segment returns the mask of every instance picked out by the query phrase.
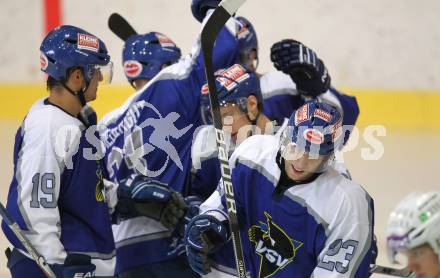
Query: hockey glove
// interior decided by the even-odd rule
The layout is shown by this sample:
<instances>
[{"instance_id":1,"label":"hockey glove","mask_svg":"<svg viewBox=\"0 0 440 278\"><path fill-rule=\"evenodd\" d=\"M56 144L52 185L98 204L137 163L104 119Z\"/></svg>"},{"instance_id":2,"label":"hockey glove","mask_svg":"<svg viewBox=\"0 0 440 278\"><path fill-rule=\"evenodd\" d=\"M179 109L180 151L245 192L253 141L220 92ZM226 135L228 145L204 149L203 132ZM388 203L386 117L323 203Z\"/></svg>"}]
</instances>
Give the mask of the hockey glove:
<instances>
[{"instance_id":1,"label":"hockey glove","mask_svg":"<svg viewBox=\"0 0 440 278\"><path fill-rule=\"evenodd\" d=\"M184 200L179 193L174 191L165 184L155 180L150 179L144 176L138 175L133 175L129 178L122 181L118 188L118 196L119 200L116 209L117 212L121 218L129 218L141 216L145 216L161 222L166 228L173 229L185 215L186 207Z\"/></svg>"},{"instance_id":2,"label":"hockey glove","mask_svg":"<svg viewBox=\"0 0 440 278\"><path fill-rule=\"evenodd\" d=\"M159 219L162 225L171 230L174 230L181 221L183 221L187 208L187 206L183 198L179 192L173 191L171 200L167 203L162 212Z\"/></svg>"},{"instance_id":3,"label":"hockey glove","mask_svg":"<svg viewBox=\"0 0 440 278\"><path fill-rule=\"evenodd\" d=\"M95 273L96 266L91 263L91 257L87 255L79 254L68 254L63 265L57 264L50 265L55 274L57 278L66 278L87 277L95 277Z\"/></svg>"},{"instance_id":4,"label":"hockey glove","mask_svg":"<svg viewBox=\"0 0 440 278\"><path fill-rule=\"evenodd\" d=\"M228 241L229 237L229 233L227 229L227 226L211 215L202 214L193 218L188 225L185 234L185 242L188 261L192 269L200 275L204 275L210 272L211 267L208 258L208 254L214 253Z\"/></svg>"},{"instance_id":5,"label":"hockey glove","mask_svg":"<svg viewBox=\"0 0 440 278\"><path fill-rule=\"evenodd\" d=\"M306 96L315 97L325 92L329 89L331 80L330 76L323 62L319 59L314 51L297 41L290 39L286 39L274 44L271 48L271 60L274 64L275 68L291 76L292 79L295 83L299 93Z\"/></svg>"},{"instance_id":6,"label":"hockey glove","mask_svg":"<svg viewBox=\"0 0 440 278\"><path fill-rule=\"evenodd\" d=\"M181 222L179 224L179 228L178 226L180 236L184 237L184 233L187 226L192 219L193 218L199 214L200 206L202 203L202 199L201 199L197 196L188 196L184 198L185 203L187 207L187 210L185 215Z\"/></svg>"},{"instance_id":7,"label":"hockey glove","mask_svg":"<svg viewBox=\"0 0 440 278\"><path fill-rule=\"evenodd\" d=\"M222 0L192 0L191 6L191 10L194 17L200 22L202 22L205 17L208 10L211 9L216 8L221 1Z\"/></svg>"}]
</instances>

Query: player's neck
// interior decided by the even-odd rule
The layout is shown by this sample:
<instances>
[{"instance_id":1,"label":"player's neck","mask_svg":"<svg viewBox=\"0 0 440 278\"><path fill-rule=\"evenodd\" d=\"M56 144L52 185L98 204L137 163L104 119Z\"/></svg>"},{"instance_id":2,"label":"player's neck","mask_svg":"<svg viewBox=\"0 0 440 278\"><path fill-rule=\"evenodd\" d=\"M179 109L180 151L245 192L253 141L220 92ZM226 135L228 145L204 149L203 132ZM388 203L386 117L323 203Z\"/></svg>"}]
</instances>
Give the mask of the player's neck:
<instances>
[{"instance_id":1,"label":"player's neck","mask_svg":"<svg viewBox=\"0 0 440 278\"><path fill-rule=\"evenodd\" d=\"M49 98L49 102L56 105L60 107L70 114L71 115L75 117L79 114L81 109L81 105L79 100L78 97L73 95L66 90L64 89L60 89L58 90L51 90Z\"/></svg>"}]
</instances>

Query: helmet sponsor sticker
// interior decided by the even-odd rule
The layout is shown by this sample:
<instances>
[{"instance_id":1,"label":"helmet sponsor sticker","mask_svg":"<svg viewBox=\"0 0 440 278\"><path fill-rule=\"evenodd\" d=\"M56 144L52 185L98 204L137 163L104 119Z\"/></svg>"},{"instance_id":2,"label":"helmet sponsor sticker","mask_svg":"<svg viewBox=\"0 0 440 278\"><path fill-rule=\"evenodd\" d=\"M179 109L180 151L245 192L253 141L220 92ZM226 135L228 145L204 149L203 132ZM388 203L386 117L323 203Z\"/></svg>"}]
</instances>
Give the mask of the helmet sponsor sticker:
<instances>
[{"instance_id":1,"label":"helmet sponsor sticker","mask_svg":"<svg viewBox=\"0 0 440 278\"><path fill-rule=\"evenodd\" d=\"M142 64L135 60L128 60L124 62L124 71L127 77L132 78L134 78L140 75L142 71Z\"/></svg>"},{"instance_id":2,"label":"helmet sponsor sticker","mask_svg":"<svg viewBox=\"0 0 440 278\"><path fill-rule=\"evenodd\" d=\"M342 120L341 118L338 122L331 127L332 140L335 141L341 136L343 131L342 128Z\"/></svg>"},{"instance_id":3,"label":"helmet sponsor sticker","mask_svg":"<svg viewBox=\"0 0 440 278\"><path fill-rule=\"evenodd\" d=\"M220 76L217 77L217 81L229 91L230 91L236 87L238 83L242 82L250 77L248 73L247 74L245 68L238 64L236 64L223 71Z\"/></svg>"},{"instance_id":4,"label":"helmet sponsor sticker","mask_svg":"<svg viewBox=\"0 0 440 278\"><path fill-rule=\"evenodd\" d=\"M40 66L41 70L46 70L48 66L48 60L45 54L41 52L40 53Z\"/></svg>"},{"instance_id":5,"label":"helmet sponsor sticker","mask_svg":"<svg viewBox=\"0 0 440 278\"><path fill-rule=\"evenodd\" d=\"M77 43L78 49L83 49L95 52L98 52L99 50L99 39L96 37L90 35L78 33L78 38Z\"/></svg>"},{"instance_id":6,"label":"helmet sponsor sticker","mask_svg":"<svg viewBox=\"0 0 440 278\"><path fill-rule=\"evenodd\" d=\"M296 111L295 116L295 126L297 126L301 123L310 119L309 112L309 104L305 104Z\"/></svg>"},{"instance_id":7,"label":"helmet sponsor sticker","mask_svg":"<svg viewBox=\"0 0 440 278\"><path fill-rule=\"evenodd\" d=\"M244 26L238 31L237 36L238 39L243 39L250 35L251 34L249 30L246 26Z\"/></svg>"},{"instance_id":8,"label":"helmet sponsor sticker","mask_svg":"<svg viewBox=\"0 0 440 278\"><path fill-rule=\"evenodd\" d=\"M324 137L323 133L316 129L310 128L309 128L305 130L304 129L303 136L305 139L313 144L322 144L324 141Z\"/></svg>"},{"instance_id":9,"label":"helmet sponsor sticker","mask_svg":"<svg viewBox=\"0 0 440 278\"><path fill-rule=\"evenodd\" d=\"M156 35L161 46L164 47L177 47L175 43L169 38L165 35L160 33L156 33Z\"/></svg>"},{"instance_id":10,"label":"helmet sponsor sticker","mask_svg":"<svg viewBox=\"0 0 440 278\"><path fill-rule=\"evenodd\" d=\"M208 84L206 84L202 86L201 90L201 94L204 95L209 94L209 89Z\"/></svg>"},{"instance_id":11,"label":"helmet sponsor sticker","mask_svg":"<svg viewBox=\"0 0 440 278\"><path fill-rule=\"evenodd\" d=\"M314 116L319 118L327 122L330 122L332 118L332 115L329 113L323 110L318 108L318 109L315 110L314 115Z\"/></svg>"}]
</instances>

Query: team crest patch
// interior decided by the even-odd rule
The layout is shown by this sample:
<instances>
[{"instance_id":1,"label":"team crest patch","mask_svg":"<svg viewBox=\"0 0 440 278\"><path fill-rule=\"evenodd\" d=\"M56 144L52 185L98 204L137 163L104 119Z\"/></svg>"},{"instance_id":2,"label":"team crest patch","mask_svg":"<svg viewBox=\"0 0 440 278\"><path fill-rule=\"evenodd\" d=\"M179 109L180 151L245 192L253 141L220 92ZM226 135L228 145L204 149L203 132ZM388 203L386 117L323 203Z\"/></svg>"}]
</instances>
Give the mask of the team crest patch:
<instances>
[{"instance_id":1,"label":"team crest patch","mask_svg":"<svg viewBox=\"0 0 440 278\"><path fill-rule=\"evenodd\" d=\"M304 130L303 135L304 139L305 139L311 143L314 144L322 144L324 141L324 136L322 132L316 129L311 128L307 128L309 129Z\"/></svg>"},{"instance_id":2,"label":"team crest patch","mask_svg":"<svg viewBox=\"0 0 440 278\"><path fill-rule=\"evenodd\" d=\"M93 36L85 34L78 33L77 43L78 49L82 49L89 50L94 52L98 52L99 50L99 39Z\"/></svg>"},{"instance_id":3,"label":"team crest patch","mask_svg":"<svg viewBox=\"0 0 440 278\"><path fill-rule=\"evenodd\" d=\"M246 72L245 68L238 64L236 64L221 72L221 75L217 77L217 81L219 81L223 87L224 86L229 92L237 86L237 83L239 83L249 78L249 74L247 73Z\"/></svg>"},{"instance_id":4,"label":"team crest patch","mask_svg":"<svg viewBox=\"0 0 440 278\"><path fill-rule=\"evenodd\" d=\"M140 75L142 71L142 64L139 62L135 60L128 60L124 62L124 71L127 77L134 78Z\"/></svg>"},{"instance_id":5,"label":"team crest patch","mask_svg":"<svg viewBox=\"0 0 440 278\"><path fill-rule=\"evenodd\" d=\"M309 104L305 104L296 111L295 116L295 125L297 126L301 123L310 119L309 112Z\"/></svg>"},{"instance_id":6,"label":"team crest patch","mask_svg":"<svg viewBox=\"0 0 440 278\"><path fill-rule=\"evenodd\" d=\"M328 122L330 122L332 118L332 115L329 113L321 109L316 109L314 113L314 116L320 118L325 121Z\"/></svg>"},{"instance_id":7,"label":"team crest patch","mask_svg":"<svg viewBox=\"0 0 440 278\"><path fill-rule=\"evenodd\" d=\"M267 212L263 212L266 218L266 223L262 222L258 225L253 225L248 231L249 240L254 244L256 253L261 257L260 262L259 278L269 277L275 274L276 272L285 267L294 259L298 250L304 243L295 240L288 236L284 230L272 221L272 217Z\"/></svg>"},{"instance_id":8,"label":"team crest patch","mask_svg":"<svg viewBox=\"0 0 440 278\"><path fill-rule=\"evenodd\" d=\"M161 46L164 47L176 47L175 43L169 38L163 34L159 33L156 33L156 35Z\"/></svg>"},{"instance_id":9,"label":"team crest patch","mask_svg":"<svg viewBox=\"0 0 440 278\"><path fill-rule=\"evenodd\" d=\"M41 70L46 70L48 66L48 60L47 56L43 53L41 51L40 56L40 66Z\"/></svg>"}]
</instances>

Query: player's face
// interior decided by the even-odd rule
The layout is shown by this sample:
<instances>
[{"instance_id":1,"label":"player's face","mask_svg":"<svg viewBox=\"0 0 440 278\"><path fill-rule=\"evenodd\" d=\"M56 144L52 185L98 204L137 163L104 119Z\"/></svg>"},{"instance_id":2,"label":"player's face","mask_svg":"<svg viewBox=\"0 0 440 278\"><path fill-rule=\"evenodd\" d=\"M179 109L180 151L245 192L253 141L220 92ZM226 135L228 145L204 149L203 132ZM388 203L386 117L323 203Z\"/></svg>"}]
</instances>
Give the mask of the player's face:
<instances>
[{"instance_id":1,"label":"player's face","mask_svg":"<svg viewBox=\"0 0 440 278\"><path fill-rule=\"evenodd\" d=\"M250 136L251 129L250 126L251 123L245 113L242 112L237 106L232 104L227 104L229 105L221 106L220 109L221 116L223 123L223 127L224 131L230 133L232 139L235 144L239 144L248 137Z\"/></svg>"},{"instance_id":2,"label":"player's face","mask_svg":"<svg viewBox=\"0 0 440 278\"><path fill-rule=\"evenodd\" d=\"M103 80L103 77L100 71L96 69L91 79L88 87L85 93L85 97L87 102L95 100L97 96L97 90L99 82Z\"/></svg>"},{"instance_id":3,"label":"player's face","mask_svg":"<svg viewBox=\"0 0 440 278\"><path fill-rule=\"evenodd\" d=\"M328 158L328 156L312 156L307 152L297 150L293 144L289 144L286 149L283 155L285 162L285 169L287 176L291 179L295 181L303 181L309 178L320 170L323 164Z\"/></svg>"},{"instance_id":4,"label":"player's face","mask_svg":"<svg viewBox=\"0 0 440 278\"><path fill-rule=\"evenodd\" d=\"M417 278L436 278L440 277L440 259L430 246L431 245L425 244L424 245L414 248L407 252L408 262L408 268L413 272L415 272Z\"/></svg>"}]
</instances>

